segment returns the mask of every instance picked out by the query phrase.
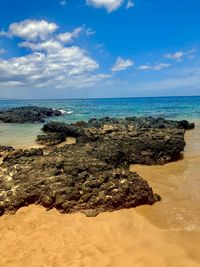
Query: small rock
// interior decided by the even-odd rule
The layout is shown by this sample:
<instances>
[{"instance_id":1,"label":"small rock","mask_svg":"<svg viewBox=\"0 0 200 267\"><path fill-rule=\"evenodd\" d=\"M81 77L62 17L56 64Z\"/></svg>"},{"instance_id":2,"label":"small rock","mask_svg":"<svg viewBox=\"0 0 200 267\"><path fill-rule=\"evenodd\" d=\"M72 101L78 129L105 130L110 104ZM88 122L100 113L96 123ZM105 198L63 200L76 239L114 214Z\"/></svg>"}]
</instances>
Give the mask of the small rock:
<instances>
[{"instance_id":1,"label":"small rock","mask_svg":"<svg viewBox=\"0 0 200 267\"><path fill-rule=\"evenodd\" d=\"M95 210L85 210L81 212L83 213L87 216L85 217L96 217L99 213L99 211Z\"/></svg>"}]
</instances>

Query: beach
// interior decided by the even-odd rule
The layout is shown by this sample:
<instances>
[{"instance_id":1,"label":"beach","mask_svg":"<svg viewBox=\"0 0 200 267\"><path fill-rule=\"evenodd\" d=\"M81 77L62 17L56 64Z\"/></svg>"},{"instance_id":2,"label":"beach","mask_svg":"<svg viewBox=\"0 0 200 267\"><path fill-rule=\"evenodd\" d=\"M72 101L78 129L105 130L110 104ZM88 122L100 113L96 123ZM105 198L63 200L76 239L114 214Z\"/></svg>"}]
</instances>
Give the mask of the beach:
<instances>
[{"instance_id":1,"label":"beach","mask_svg":"<svg viewBox=\"0 0 200 267\"><path fill-rule=\"evenodd\" d=\"M161 194L162 200L151 206L143 206L132 209L126 209L118 211L101 213L96 218L88 218L83 214L79 213L63 215L54 209L47 212L43 207L33 205L21 209L14 215L5 215L0 218L0 231L2 238L0 245L1 256L0 261L0 266L108 266L135 266L141 267L145 266L160 267L195 267L200 265L200 258L198 245L200 241L200 226L199 214L200 210L199 193L200 154L199 143L200 129L197 121L197 126L194 130L186 132L186 141L187 145L182 159L162 166L147 166L135 165L130 168L136 171L153 187L155 193Z\"/></svg>"},{"instance_id":2,"label":"beach","mask_svg":"<svg viewBox=\"0 0 200 267\"><path fill-rule=\"evenodd\" d=\"M181 1L103 0L34 0L0 0L0 210L0 267L200 267L200 74L200 15L200 1Z\"/></svg>"}]
</instances>

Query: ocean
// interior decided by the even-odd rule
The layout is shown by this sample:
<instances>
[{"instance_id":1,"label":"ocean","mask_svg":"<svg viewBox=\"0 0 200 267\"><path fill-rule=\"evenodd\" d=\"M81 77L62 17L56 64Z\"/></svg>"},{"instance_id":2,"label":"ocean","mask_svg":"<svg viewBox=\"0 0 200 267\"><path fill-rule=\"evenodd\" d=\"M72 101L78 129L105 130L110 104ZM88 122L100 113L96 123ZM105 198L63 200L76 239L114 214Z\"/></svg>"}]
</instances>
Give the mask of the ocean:
<instances>
[{"instance_id":1,"label":"ocean","mask_svg":"<svg viewBox=\"0 0 200 267\"><path fill-rule=\"evenodd\" d=\"M38 106L49 107L63 111L64 115L60 117L50 118L47 120L62 121L69 123L83 120L87 120L91 118L99 118L107 116L112 117L143 116L163 117L169 119L180 120L178 119L198 120L200 117L200 96L184 97L165 97L131 98L116 98L94 99L79 99L47 100L0 100L0 109L24 106ZM29 144L31 145L36 144L34 140L37 134L39 134L42 126L41 124L0 124L0 145L8 145L10 144L18 147Z\"/></svg>"}]
</instances>

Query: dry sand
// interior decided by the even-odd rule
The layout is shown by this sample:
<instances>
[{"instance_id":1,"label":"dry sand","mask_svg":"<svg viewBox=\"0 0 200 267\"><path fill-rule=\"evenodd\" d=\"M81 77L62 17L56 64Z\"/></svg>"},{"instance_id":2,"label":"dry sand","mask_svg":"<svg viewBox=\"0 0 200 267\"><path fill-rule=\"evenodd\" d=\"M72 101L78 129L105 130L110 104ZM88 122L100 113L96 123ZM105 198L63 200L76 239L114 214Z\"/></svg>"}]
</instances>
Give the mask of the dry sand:
<instances>
[{"instance_id":1,"label":"dry sand","mask_svg":"<svg viewBox=\"0 0 200 267\"><path fill-rule=\"evenodd\" d=\"M69 267L73 266L88 267L110 267L147 267L200 267L200 261L200 147L200 130L198 126L195 130L187 133L187 147L183 160L163 166L130 166L143 177L147 179L156 192L162 196L162 201L152 206L143 206L135 209L123 210L111 213L103 213L94 218L88 218L81 214L62 215L55 210L46 212L44 208L35 205L21 209L14 215L0 217L0 266L44 267Z\"/></svg>"}]
</instances>

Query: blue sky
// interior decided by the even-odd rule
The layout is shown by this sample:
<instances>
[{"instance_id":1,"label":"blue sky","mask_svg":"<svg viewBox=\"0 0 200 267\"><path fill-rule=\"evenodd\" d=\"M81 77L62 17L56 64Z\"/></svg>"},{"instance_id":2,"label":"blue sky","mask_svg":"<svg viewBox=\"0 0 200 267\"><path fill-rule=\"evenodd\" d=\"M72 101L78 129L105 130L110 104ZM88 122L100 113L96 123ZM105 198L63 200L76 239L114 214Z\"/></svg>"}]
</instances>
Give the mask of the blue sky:
<instances>
[{"instance_id":1,"label":"blue sky","mask_svg":"<svg viewBox=\"0 0 200 267\"><path fill-rule=\"evenodd\" d=\"M169 0L59 0L0 0L0 97L13 98L66 98L111 97L158 96L181 95L200 95L200 63L199 59L200 23L200 0L185 1Z\"/></svg>"}]
</instances>

